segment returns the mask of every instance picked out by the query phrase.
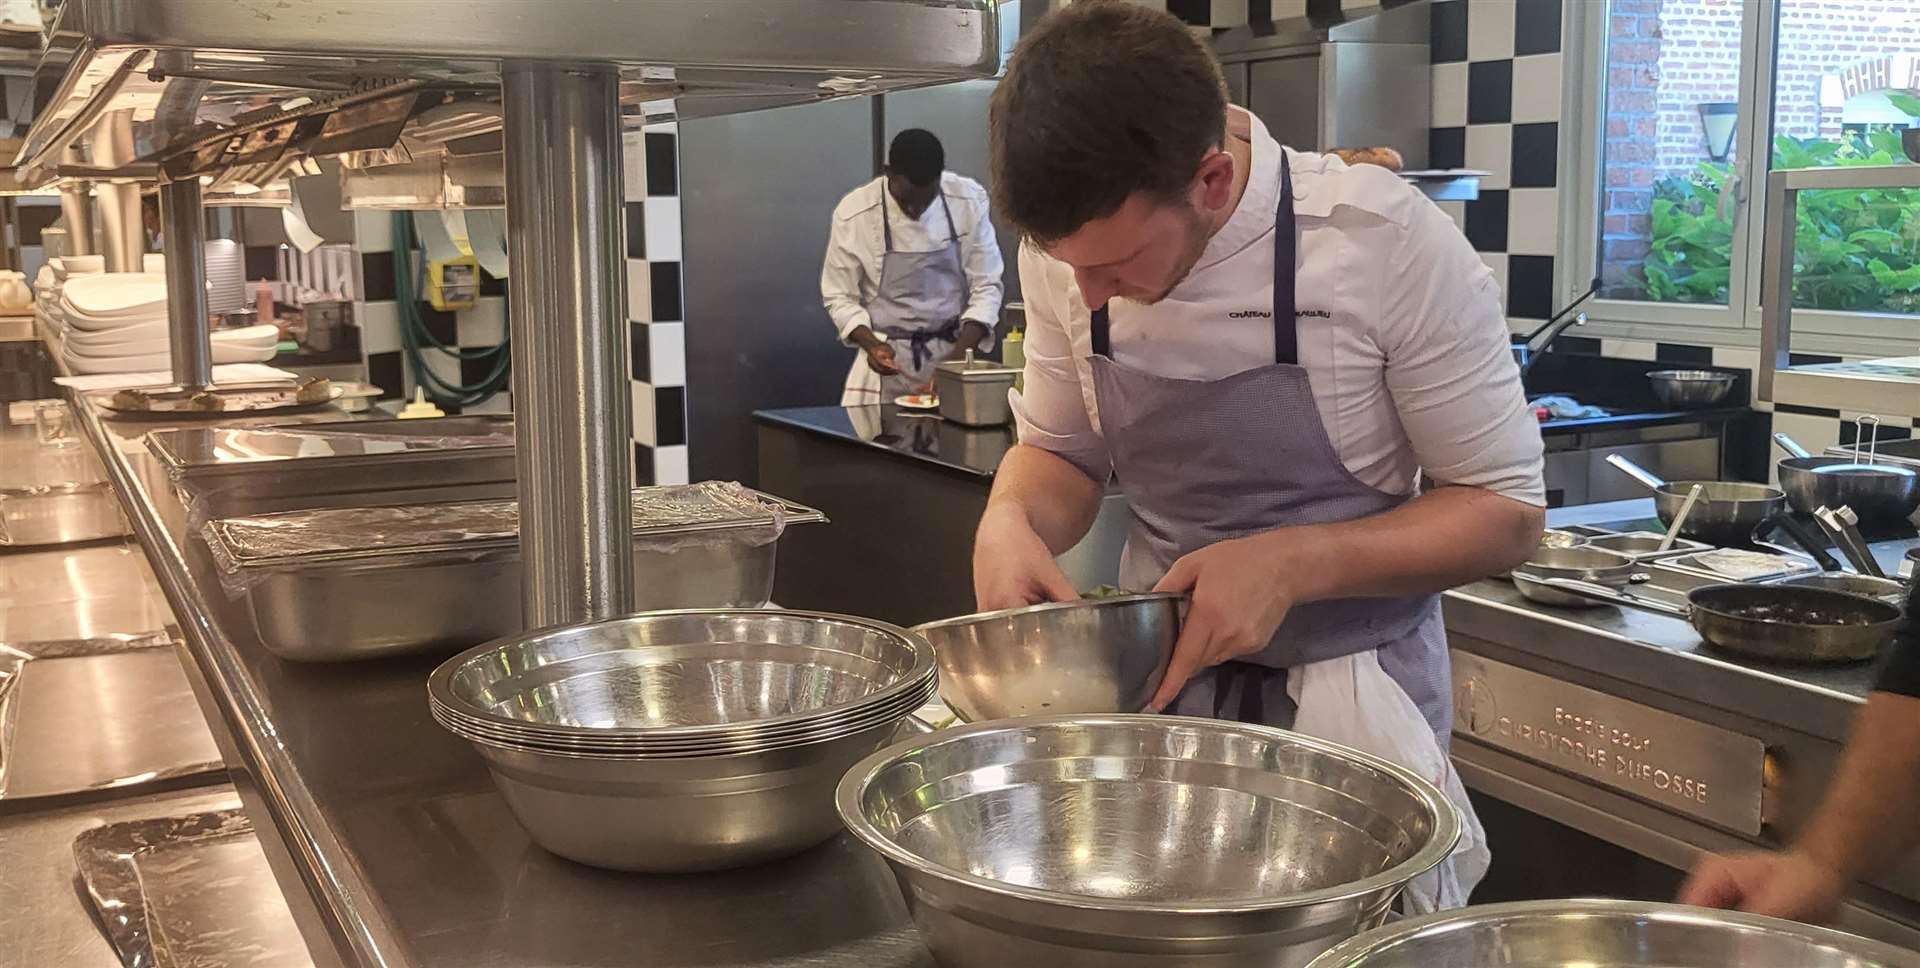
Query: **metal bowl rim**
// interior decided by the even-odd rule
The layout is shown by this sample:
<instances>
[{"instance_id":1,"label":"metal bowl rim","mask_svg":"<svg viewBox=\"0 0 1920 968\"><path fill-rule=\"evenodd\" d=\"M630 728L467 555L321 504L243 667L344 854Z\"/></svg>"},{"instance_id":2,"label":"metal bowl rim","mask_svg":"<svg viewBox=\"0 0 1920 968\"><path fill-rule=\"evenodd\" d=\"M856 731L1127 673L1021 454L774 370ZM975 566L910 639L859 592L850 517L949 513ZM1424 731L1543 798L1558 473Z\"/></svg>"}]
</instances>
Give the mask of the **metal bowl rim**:
<instances>
[{"instance_id":1,"label":"metal bowl rim","mask_svg":"<svg viewBox=\"0 0 1920 968\"><path fill-rule=\"evenodd\" d=\"M1021 617L1082 608L1099 608L1159 601L1183 602L1186 596L1176 593L1150 592L1091 599L1084 598L1066 602L1053 602L973 614L913 626L909 631L923 634L927 631L972 625L987 621Z\"/></svg>"},{"instance_id":2,"label":"metal bowl rim","mask_svg":"<svg viewBox=\"0 0 1920 968\"><path fill-rule=\"evenodd\" d=\"M1715 370L1699 369L1668 369L1647 372L1647 377L1652 380L1686 383L1732 383L1737 377L1733 374Z\"/></svg>"},{"instance_id":3,"label":"metal bowl rim","mask_svg":"<svg viewBox=\"0 0 1920 968\"><path fill-rule=\"evenodd\" d=\"M1302 909L1351 899L1399 887L1444 861L1456 848L1462 829L1459 813L1438 787L1406 768L1367 753L1296 732L1266 726L1211 719L1150 714L1105 714L1024 717L949 728L891 744L855 764L840 781L833 801L843 823L854 836L898 867L994 895L1060 907L1101 912L1176 915L1236 915L1283 909ZM1322 753L1350 759L1394 777L1427 806L1434 819L1433 836L1415 855L1383 872L1346 884L1276 899L1234 902L1178 902L1111 899L1015 885L935 864L903 848L871 822L859 806L865 792L879 772L910 751L996 732L1016 732L1037 727L1073 726L1135 726L1165 724L1230 732L1307 747Z\"/></svg>"},{"instance_id":4,"label":"metal bowl rim","mask_svg":"<svg viewBox=\"0 0 1920 968\"><path fill-rule=\"evenodd\" d=\"M855 702L822 709L718 725L692 725L646 728L630 727L566 730L601 737L638 736L659 738L678 737L694 738L744 726L763 727L840 717L871 705L878 705L913 689L930 674L938 676L931 644L918 632L874 620L827 612L771 608L704 608L647 611L605 619L542 628L480 644L445 660L431 672L427 683L429 699L478 721L491 723L513 729L535 724L476 709L453 693L449 681L460 668L489 652L528 641L599 626L609 626L649 619L720 616L812 619L859 627L893 637L906 645L913 655L912 665L899 680Z\"/></svg>"},{"instance_id":5,"label":"metal bowl rim","mask_svg":"<svg viewBox=\"0 0 1920 968\"><path fill-rule=\"evenodd\" d=\"M1538 916L1616 916L1669 924L1725 925L1769 931L1883 961L1886 965L1920 968L1920 959L1912 951L1839 930L1740 912L1687 906L1668 903L1590 898L1586 899L1556 899L1484 904L1401 920L1362 933L1338 945L1307 964L1306 968L1364 968L1366 958L1391 951L1394 947L1425 935L1488 921L1509 921Z\"/></svg>"}]
</instances>

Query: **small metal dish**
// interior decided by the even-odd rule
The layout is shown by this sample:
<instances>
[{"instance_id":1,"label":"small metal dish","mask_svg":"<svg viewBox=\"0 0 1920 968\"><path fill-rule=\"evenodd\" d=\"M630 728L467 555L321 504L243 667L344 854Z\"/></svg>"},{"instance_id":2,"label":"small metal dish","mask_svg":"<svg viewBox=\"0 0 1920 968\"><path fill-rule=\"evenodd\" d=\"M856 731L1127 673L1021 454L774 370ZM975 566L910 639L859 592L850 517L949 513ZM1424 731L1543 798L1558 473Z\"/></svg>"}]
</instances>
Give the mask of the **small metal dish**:
<instances>
[{"instance_id":1,"label":"small metal dish","mask_svg":"<svg viewBox=\"0 0 1920 968\"><path fill-rule=\"evenodd\" d=\"M1523 597L1540 604L1572 608L1594 608L1602 604L1589 598L1557 590L1545 583L1552 579L1573 579L1610 587L1621 587L1633 580L1636 562L1629 556L1589 546L1537 549L1529 561L1515 568L1512 574L1514 584Z\"/></svg>"},{"instance_id":2,"label":"small metal dish","mask_svg":"<svg viewBox=\"0 0 1920 968\"><path fill-rule=\"evenodd\" d=\"M1692 552L1710 550L1711 545L1685 538L1676 538L1670 548L1662 550L1660 546L1665 539L1665 535L1653 532L1627 532L1589 538L1587 542L1589 546L1625 555L1637 561L1644 561Z\"/></svg>"},{"instance_id":3,"label":"small metal dish","mask_svg":"<svg viewBox=\"0 0 1920 968\"><path fill-rule=\"evenodd\" d=\"M1735 374L1709 370L1659 370L1647 374L1654 396L1665 405L1682 409L1710 407L1723 401L1731 391L1736 381Z\"/></svg>"}]
</instances>

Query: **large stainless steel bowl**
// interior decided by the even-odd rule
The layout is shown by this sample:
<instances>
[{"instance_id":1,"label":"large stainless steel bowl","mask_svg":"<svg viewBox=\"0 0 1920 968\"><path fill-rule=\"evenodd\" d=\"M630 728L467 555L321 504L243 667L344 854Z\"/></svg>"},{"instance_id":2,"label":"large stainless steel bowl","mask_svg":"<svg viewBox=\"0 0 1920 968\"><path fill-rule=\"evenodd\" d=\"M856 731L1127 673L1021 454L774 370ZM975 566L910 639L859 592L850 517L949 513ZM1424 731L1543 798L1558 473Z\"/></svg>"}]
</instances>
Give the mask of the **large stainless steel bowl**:
<instances>
[{"instance_id":1,"label":"large stainless steel bowl","mask_svg":"<svg viewBox=\"0 0 1920 968\"><path fill-rule=\"evenodd\" d=\"M1633 901L1601 900L1550 900L1479 906L1398 922L1353 939L1312 962L1310 968L1844 968L1918 968L1920 953L1827 929L1738 913Z\"/></svg>"},{"instance_id":2,"label":"large stainless steel bowl","mask_svg":"<svg viewBox=\"0 0 1920 968\"><path fill-rule=\"evenodd\" d=\"M837 831L832 788L849 766L887 742L911 712L934 696L938 677L926 641L890 625L839 616L769 609L648 613L543 631L474 648L445 663L429 677L429 708L435 720L477 747L509 807L536 842L558 855L596 866L653 873L714 870L769 861L821 843Z\"/></svg>"},{"instance_id":3,"label":"large stainless steel bowl","mask_svg":"<svg viewBox=\"0 0 1920 968\"><path fill-rule=\"evenodd\" d=\"M946 968L1046 965L1050 968L1295 968L1332 945L1379 923L1402 886L1449 855L1459 837L1460 818L1438 789L1408 770L1342 747L1272 728L1179 717L1124 715L1038 718L962 727L896 744L855 765L838 787L837 802L842 821L893 865L924 941Z\"/></svg>"},{"instance_id":4,"label":"large stainless steel bowl","mask_svg":"<svg viewBox=\"0 0 1920 968\"><path fill-rule=\"evenodd\" d=\"M1664 405L1684 409L1707 407L1720 403L1731 391L1736 381L1735 374L1708 370L1661 370L1648 373L1650 386L1655 397Z\"/></svg>"},{"instance_id":5,"label":"large stainless steel bowl","mask_svg":"<svg viewBox=\"0 0 1920 968\"><path fill-rule=\"evenodd\" d=\"M1159 687L1179 633L1182 597L1168 594L1143 594L1051 604L972 615L915 627L932 645L940 669L942 698L960 718L972 722L1027 716L1141 711Z\"/></svg>"}]
</instances>

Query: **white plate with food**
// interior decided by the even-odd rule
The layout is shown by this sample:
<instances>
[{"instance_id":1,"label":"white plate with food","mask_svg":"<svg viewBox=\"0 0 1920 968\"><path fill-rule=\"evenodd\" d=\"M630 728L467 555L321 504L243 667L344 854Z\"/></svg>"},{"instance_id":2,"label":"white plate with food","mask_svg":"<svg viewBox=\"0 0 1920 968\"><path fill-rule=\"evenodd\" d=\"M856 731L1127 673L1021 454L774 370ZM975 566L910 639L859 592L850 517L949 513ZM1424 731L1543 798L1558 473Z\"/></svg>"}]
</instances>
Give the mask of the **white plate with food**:
<instances>
[{"instance_id":1,"label":"white plate with food","mask_svg":"<svg viewBox=\"0 0 1920 968\"><path fill-rule=\"evenodd\" d=\"M938 397L932 394L909 394L896 397L893 402L898 408L914 410L930 410L937 409L939 405Z\"/></svg>"}]
</instances>

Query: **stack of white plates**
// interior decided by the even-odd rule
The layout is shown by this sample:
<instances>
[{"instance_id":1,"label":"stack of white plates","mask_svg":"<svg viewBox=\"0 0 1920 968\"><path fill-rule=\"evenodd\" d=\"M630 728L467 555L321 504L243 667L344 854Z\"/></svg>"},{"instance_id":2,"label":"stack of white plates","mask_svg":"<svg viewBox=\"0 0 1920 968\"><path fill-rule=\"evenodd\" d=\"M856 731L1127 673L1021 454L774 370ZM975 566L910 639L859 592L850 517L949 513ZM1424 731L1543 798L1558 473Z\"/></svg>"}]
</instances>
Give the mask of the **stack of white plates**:
<instances>
[{"instance_id":1,"label":"stack of white plates","mask_svg":"<svg viewBox=\"0 0 1920 968\"><path fill-rule=\"evenodd\" d=\"M169 369L171 364L165 277L156 273L118 273L69 276L59 285L59 294L47 316L60 336L62 358L72 372L84 374L119 373ZM214 364L264 362L274 357L279 332L271 324L215 333L211 339Z\"/></svg>"}]
</instances>

